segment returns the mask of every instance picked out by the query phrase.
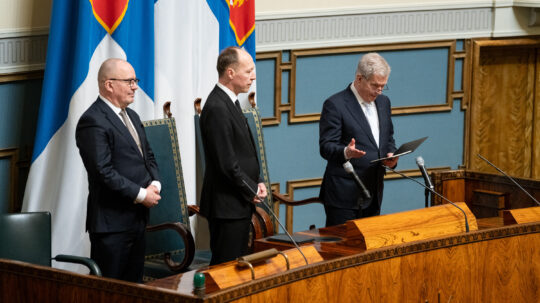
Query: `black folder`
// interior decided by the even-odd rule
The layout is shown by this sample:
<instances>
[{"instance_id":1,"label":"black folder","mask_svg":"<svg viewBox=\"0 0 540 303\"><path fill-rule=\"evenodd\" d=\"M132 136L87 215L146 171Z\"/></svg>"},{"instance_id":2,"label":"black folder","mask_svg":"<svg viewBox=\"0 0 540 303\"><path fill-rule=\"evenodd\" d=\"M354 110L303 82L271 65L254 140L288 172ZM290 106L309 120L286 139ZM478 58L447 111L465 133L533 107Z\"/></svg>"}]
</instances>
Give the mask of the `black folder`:
<instances>
[{"instance_id":1,"label":"black folder","mask_svg":"<svg viewBox=\"0 0 540 303\"><path fill-rule=\"evenodd\" d=\"M374 160L371 161L371 163L377 162L385 160L390 159L411 153L422 143L429 137L424 137L419 139L408 142L403 144L395 151L393 156L381 158Z\"/></svg>"}]
</instances>

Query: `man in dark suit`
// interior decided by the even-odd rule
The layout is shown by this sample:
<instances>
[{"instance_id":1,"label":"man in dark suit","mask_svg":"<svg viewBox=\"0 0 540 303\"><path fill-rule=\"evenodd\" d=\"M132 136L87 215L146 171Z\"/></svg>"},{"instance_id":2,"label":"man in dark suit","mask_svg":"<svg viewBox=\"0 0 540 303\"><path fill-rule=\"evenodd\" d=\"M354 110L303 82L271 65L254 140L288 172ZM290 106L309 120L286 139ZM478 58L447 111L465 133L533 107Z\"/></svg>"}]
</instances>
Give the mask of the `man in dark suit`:
<instances>
[{"instance_id":1,"label":"man in dark suit","mask_svg":"<svg viewBox=\"0 0 540 303\"><path fill-rule=\"evenodd\" d=\"M370 163L373 160L392 155L396 149L393 135L394 131L391 116L391 106L389 98L381 94L388 80L390 68L385 59L376 53L368 53L361 58L358 64L354 82L341 91L327 99L324 103L320 120L320 134L319 143L321 156L328 161L320 191L320 198L324 203L326 215L326 226L342 224L349 220L377 215L379 214L383 195L383 178L386 170L378 163ZM346 161L350 161L359 177L370 193L372 199L365 199L351 175L344 170L343 165ZM382 161L385 166L396 167L398 158Z\"/></svg>"},{"instance_id":2,"label":"man in dark suit","mask_svg":"<svg viewBox=\"0 0 540 303\"><path fill-rule=\"evenodd\" d=\"M108 59L102 64L98 73L99 97L80 118L76 130L76 140L83 162L88 174L89 192L87 209L86 228L90 235L91 247L91 258L96 261L104 276L134 282L142 282L144 263L145 239L145 229L150 208L158 204L159 194L161 188L156 161L147 141L144 129L138 115L126 106L133 102L138 81L133 68L128 62L120 59Z\"/></svg>"},{"instance_id":3,"label":"man in dark suit","mask_svg":"<svg viewBox=\"0 0 540 303\"><path fill-rule=\"evenodd\" d=\"M245 51L236 47L231 47L222 51L218 58L217 67L219 78L218 83L209 95L201 113L200 125L205 154L206 169L203 182L200 206L201 213L208 219L210 235L210 246L212 253L211 265L233 260L248 253L249 230L251 217L254 210L254 204L259 203L267 196L267 190L261 178L256 148L246 120L242 113L237 98L239 93L246 93L255 79L254 63L250 55Z\"/></svg>"}]
</instances>

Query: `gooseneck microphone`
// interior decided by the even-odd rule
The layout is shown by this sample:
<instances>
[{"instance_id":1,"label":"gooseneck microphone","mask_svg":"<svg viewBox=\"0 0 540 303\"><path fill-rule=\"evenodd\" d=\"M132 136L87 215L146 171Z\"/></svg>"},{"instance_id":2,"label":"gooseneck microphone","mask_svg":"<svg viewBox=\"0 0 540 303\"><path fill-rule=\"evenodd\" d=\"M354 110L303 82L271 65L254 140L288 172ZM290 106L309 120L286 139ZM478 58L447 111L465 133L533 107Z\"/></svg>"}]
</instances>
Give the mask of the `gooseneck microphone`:
<instances>
[{"instance_id":1,"label":"gooseneck microphone","mask_svg":"<svg viewBox=\"0 0 540 303\"><path fill-rule=\"evenodd\" d=\"M361 189L364 196L367 200L371 200L371 196L369 192L360 179L356 173L353 166L350 162L351 161L345 161L347 162L343 163L343 167L347 173L353 175L355 182L360 189Z\"/></svg>"},{"instance_id":2,"label":"gooseneck microphone","mask_svg":"<svg viewBox=\"0 0 540 303\"><path fill-rule=\"evenodd\" d=\"M462 208L461 208L453 202L438 193L432 189L423 184L418 181L387 166L383 165L382 165L384 168L389 170L399 175L415 182L428 190L439 197L448 202L452 205L460 210L463 214L464 215L466 232L469 232L469 228L468 219L466 214L463 210Z\"/></svg>"},{"instance_id":3,"label":"gooseneck microphone","mask_svg":"<svg viewBox=\"0 0 540 303\"><path fill-rule=\"evenodd\" d=\"M424 164L424 159L420 156L416 157L416 162L423 177L425 182L425 185L430 188L429 189L425 189L425 206L427 209L429 202L429 194L431 190L434 190L434 187L430 179Z\"/></svg>"},{"instance_id":4,"label":"gooseneck microphone","mask_svg":"<svg viewBox=\"0 0 540 303\"><path fill-rule=\"evenodd\" d=\"M494 168L501 173L515 184L519 188L533 200L536 204L540 205L540 202L536 199L519 184L518 185L517 181L499 168L492 163L488 160L479 154L477 154L478 157L485 161Z\"/></svg>"},{"instance_id":5,"label":"gooseneck microphone","mask_svg":"<svg viewBox=\"0 0 540 303\"><path fill-rule=\"evenodd\" d=\"M276 220L291 241L293 243L304 259L307 265L309 265L309 262L297 243L289 233L270 207L265 203L263 199L258 196L257 191L254 191L251 187L246 181L242 179L242 181L246 186L261 202L268 210Z\"/></svg>"}]
</instances>

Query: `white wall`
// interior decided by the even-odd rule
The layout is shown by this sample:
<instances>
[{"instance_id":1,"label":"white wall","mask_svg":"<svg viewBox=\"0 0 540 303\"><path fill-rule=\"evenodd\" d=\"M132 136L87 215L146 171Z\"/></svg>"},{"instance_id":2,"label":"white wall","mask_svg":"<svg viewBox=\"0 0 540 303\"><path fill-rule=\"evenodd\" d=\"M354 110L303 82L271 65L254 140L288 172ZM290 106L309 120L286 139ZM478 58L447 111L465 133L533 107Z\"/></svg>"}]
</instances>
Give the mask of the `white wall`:
<instances>
[{"instance_id":1,"label":"white wall","mask_svg":"<svg viewBox=\"0 0 540 303\"><path fill-rule=\"evenodd\" d=\"M48 29L50 21L50 15L52 3L52 0L2 0L0 3L0 37L13 34L19 36L23 33L28 33L38 31L43 31Z\"/></svg>"}]
</instances>

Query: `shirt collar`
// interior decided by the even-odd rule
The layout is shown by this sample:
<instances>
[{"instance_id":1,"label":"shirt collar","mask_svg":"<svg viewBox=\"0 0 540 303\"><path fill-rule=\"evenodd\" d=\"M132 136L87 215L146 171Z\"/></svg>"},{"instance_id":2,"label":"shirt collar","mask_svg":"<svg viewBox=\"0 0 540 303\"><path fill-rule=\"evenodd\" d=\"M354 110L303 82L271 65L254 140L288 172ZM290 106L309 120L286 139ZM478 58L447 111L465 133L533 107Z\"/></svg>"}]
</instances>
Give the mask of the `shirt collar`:
<instances>
[{"instance_id":1,"label":"shirt collar","mask_svg":"<svg viewBox=\"0 0 540 303\"><path fill-rule=\"evenodd\" d=\"M231 90L222 84L218 82L217 85L219 87L227 94L233 103L238 99L238 96Z\"/></svg>"},{"instance_id":2,"label":"shirt collar","mask_svg":"<svg viewBox=\"0 0 540 303\"><path fill-rule=\"evenodd\" d=\"M118 115L119 115L122 110L122 109L116 106L110 101L106 98L99 94L100 99L106 103L113 111L115 113Z\"/></svg>"},{"instance_id":3,"label":"shirt collar","mask_svg":"<svg viewBox=\"0 0 540 303\"><path fill-rule=\"evenodd\" d=\"M359 103L365 106L373 106L374 104L374 102L366 102L359 94L354 85L354 81L353 83L351 83L350 87L354 95Z\"/></svg>"}]
</instances>

